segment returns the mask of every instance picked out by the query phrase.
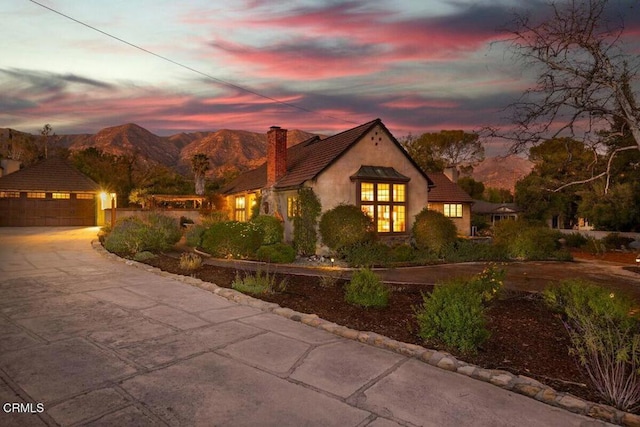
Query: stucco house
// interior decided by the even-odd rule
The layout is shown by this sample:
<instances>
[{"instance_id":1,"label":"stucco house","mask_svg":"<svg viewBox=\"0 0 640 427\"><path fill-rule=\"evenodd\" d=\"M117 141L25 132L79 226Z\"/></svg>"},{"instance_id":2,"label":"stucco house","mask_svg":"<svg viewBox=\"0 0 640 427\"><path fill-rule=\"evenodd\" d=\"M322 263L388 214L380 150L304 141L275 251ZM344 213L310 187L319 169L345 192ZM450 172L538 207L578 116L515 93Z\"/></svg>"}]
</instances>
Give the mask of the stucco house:
<instances>
[{"instance_id":1,"label":"stucco house","mask_svg":"<svg viewBox=\"0 0 640 427\"><path fill-rule=\"evenodd\" d=\"M379 118L325 139L315 137L287 149L287 130L274 126L267 132L267 160L263 165L239 176L223 189L233 219L243 221L250 219L252 207L260 195L262 202L260 212L282 218L285 230L285 240L291 241L293 236L293 221L295 202L299 188L311 187L320 200L323 212L342 204L352 204L358 206L372 217L380 236L405 238L409 235L415 215L427 205L429 188L434 184L406 152Z\"/></svg>"},{"instance_id":2,"label":"stucco house","mask_svg":"<svg viewBox=\"0 0 640 427\"><path fill-rule=\"evenodd\" d=\"M0 226L93 226L101 223L100 215L104 215L99 208L100 200L100 189L99 185L76 169L66 160L54 157L39 162L31 166L0 177Z\"/></svg>"},{"instance_id":3,"label":"stucco house","mask_svg":"<svg viewBox=\"0 0 640 427\"><path fill-rule=\"evenodd\" d=\"M448 178L445 173L437 172L431 172L427 174L434 184L429 194L429 201L428 205L429 209L440 212L451 219L457 227L459 235L466 236L471 236L471 219L472 207L474 200L459 186Z\"/></svg>"}]
</instances>

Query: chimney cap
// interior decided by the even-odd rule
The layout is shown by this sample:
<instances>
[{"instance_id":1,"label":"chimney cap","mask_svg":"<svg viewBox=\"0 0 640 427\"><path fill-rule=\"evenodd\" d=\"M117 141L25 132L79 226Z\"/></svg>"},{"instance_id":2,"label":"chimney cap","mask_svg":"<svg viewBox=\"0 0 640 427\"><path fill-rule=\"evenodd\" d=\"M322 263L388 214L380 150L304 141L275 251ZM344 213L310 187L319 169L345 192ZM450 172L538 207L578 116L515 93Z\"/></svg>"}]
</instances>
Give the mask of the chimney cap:
<instances>
[{"instance_id":1,"label":"chimney cap","mask_svg":"<svg viewBox=\"0 0 640 427\"><path fill-rule=\"evenodd\" d=\"M274 125L269 128L272 130L280 129L282 127Z\"/></svg>"}]
</instances>

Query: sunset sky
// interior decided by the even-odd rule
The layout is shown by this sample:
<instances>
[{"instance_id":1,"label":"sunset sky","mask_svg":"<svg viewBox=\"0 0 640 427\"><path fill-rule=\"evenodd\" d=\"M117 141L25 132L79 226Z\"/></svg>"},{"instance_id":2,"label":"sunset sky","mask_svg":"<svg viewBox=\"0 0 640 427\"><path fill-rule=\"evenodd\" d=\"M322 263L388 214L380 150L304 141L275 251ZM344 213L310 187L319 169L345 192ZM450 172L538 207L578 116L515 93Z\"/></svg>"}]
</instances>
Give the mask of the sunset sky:
<instances>
[{"instance_id":1,"label":"sunset sky","mask_svg":"<svg viewBox=\"0 0 640 427\"><path fill-rule=\"evenodd\" d=\"M506 27L517 13L545 11L539 0L452 0L301 0L297 1L255 0L222 1L212 0L37 0L48 7L145 50L140 50L26 0L0 0L2 46L0 57L0 126L35 133L49 122L57 134L94 133L105 127L134 122L159 135L223 129L239 129L264 132L272 125L329 135L380 117L396 137L444 129L472 130L501 121L501 110L533 83L532 76L522 70L511 53L505 52ZM640 41L638 1L612 1L630 24L630 35Z\"/></svg>"}]
</instances>

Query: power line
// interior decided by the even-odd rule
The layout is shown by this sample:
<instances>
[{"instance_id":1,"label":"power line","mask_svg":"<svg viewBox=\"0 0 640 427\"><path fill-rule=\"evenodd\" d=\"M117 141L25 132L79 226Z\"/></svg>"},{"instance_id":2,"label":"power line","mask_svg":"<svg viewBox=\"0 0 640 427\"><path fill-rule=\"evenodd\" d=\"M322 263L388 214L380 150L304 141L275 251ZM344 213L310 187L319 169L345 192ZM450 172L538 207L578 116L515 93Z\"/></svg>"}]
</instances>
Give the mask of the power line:
<instances>
[{"instance_id":1,"label":"power line","mask_svg":"<svg viewBox=\"0 0 640 427\"><path fill-rule=\"evenodd\" d=\"M318 115L330 119L352 124L358 124L358 123L326 114L268 96L251 89L226 81L194 68L157 53L121 38L77 19L70 16L55 9L33 0L28 0L32 3L65 18L115 40L160 59L214 81L222 85L249 93L253 95L290 108Z\"/></svg>"}]
</instances>

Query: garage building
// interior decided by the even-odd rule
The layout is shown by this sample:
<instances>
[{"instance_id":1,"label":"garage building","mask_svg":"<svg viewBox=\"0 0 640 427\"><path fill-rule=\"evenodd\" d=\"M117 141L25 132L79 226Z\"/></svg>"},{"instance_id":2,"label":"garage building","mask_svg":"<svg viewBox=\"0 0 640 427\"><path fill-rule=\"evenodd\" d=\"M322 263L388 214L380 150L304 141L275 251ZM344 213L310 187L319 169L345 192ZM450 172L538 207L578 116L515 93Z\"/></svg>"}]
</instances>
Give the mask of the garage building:
<instances>
[{"instance_id":1,"label":"garage building","mask_svg":"<svg viewBox=\"0 0 640 427\"><path fill-rule=\"evenodd\" d=\"M77 170L66 160L54 157L40 161L34 165L4 176L0 177L0 226L93 226L97 224L97 205L99 200L100 188L98 184Z\"/></svg>"}]
</instances>

